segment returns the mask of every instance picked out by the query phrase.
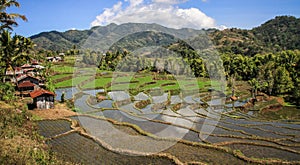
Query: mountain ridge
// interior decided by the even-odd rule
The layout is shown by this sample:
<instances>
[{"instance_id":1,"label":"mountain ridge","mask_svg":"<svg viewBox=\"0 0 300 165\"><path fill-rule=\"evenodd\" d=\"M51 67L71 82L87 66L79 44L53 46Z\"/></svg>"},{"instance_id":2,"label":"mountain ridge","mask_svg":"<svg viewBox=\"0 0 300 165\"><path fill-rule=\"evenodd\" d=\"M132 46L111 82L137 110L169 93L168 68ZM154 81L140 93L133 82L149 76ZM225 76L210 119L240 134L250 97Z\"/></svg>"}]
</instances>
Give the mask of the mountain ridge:
<instances>
[{"instance_id":1,"label":"mountain ridge","mask_svg":"<svg viewBox=\"0 0 300 165\"><path fill-rule=\"evenodd\" d=\"M106 26L95 26L88 30L70 30L63 32L53 31L40 33L30 37L36 44L38 49L43 49L55 51L65 51L75 46L81 49L90 49L100 51L104 51L110 49L108 48L124 37L133 33L151 31L155 31L173 35L178 38L187 39L203 34L207 34L218 50L222 52L230 52L236 54L242 54L250 56L259 53L276 51L290 49L300 49L300 28L300 19L293 16L277 16L270 20L269 20L257 27L255 27L249 30L233 28L223 30L213 29L208 29L198 30L189 28L175 29L162 26L158 24L134 23L127 23L119 25L113 23Z\"/></svg>"}]
</instances>

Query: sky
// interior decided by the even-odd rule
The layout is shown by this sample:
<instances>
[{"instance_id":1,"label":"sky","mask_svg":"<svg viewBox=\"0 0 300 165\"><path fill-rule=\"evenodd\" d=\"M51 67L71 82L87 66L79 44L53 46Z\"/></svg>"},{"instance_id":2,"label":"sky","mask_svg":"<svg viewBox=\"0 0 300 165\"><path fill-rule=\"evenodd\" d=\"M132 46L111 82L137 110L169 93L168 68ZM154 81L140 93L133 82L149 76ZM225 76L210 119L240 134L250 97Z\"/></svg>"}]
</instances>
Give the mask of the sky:
<instances>
[{"instance_id":1,"label":"sky","mask_svg":"<svg viewBox=\"0 0 300 165\"><path fill-rule=\"evenodd\" d=\"M280 15L290 15L300 18L300 0L18 0L21 6L20 8L9 8L8 13L17 13L25 15L29 21L18 20L19 26L14 29L13 33L28 37L42 32L55 30L61 32L72 29L84 30L96 26L104 26L113 23L120 24L129 22L142 23L156 23L173 28L192 28L196 29L209 28L216 28L221 29L234 27L236 28L249 29L256 27L270 19Z\"/></svg>"}]
</instances>

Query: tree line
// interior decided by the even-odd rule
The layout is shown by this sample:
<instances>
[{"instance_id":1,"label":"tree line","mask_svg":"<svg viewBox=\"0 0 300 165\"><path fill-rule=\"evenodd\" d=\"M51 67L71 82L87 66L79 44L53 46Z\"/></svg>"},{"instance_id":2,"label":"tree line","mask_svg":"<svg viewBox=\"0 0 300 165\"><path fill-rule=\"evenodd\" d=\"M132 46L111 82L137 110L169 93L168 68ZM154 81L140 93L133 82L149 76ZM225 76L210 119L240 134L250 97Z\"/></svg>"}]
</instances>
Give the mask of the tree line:
<instances>
[{"instance_id":1,"label":"tree line","mask_svg":"<svg viewBox=\"0 0 300 165\"><path fill-rule=\"evenodd\" d=\"M171 70L173 74L192 74L197 77L202 77L213 78L214 75L224 74L228 80L235 79L235 80L248 81L254 91L260 91L272 96L282 96L286 99L300 106L300 80L299 76L300 70L300 50L286 50L273 53L257 54L253 56L247 56L239 54L227 53L221 53L217 55L221 58L211 59L213 54L217 53L212 50L207 50L202 52L198 52L187 47L178 46L175 50L172 45L173 52L177 52L178 56L168 56L168 53L165 53L165 57L161 57L153 55L149 58L146 56L132 56L131 53L126 51L122 52L108 52L103 55L103 54L95 52L92 53L88 52L84 54L83 59L85 63L96 65L101 69L114 71L116 69L123 71L138 71L142 70L166 72Z\"/></svg>"}]
</instances>

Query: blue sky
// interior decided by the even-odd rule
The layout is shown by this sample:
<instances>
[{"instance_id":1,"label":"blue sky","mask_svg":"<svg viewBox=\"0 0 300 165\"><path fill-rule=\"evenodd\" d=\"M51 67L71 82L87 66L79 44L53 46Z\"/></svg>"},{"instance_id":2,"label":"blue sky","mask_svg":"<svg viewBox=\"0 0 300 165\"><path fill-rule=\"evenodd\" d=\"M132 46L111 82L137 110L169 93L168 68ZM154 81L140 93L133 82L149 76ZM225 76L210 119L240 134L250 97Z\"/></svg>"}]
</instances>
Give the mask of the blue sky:
<instances>
[{"instance_id":1,"label":"blue sky","mask_svg":"<svg viewBox=\"0 0 300 165\"><path fill-rule=\"evenodd\" d=\"M278 15L292 15L300 18L300 0L18 0L22 7L9 9L9 12L14 12L26 15L28 22L19 21L19 26L15 28L14 33L23 35L27 37L45 31L57 30L58 31L65 31L71 29L88 29L92 26L99 25L105 25L113 22L118 24L128 22L137 22L156 23L175 28L189 27L192 28L205 28L214 27L218 28L229 27L234 27L248 29L255 27L268 20Z\"/></svg>"}]
</instances>

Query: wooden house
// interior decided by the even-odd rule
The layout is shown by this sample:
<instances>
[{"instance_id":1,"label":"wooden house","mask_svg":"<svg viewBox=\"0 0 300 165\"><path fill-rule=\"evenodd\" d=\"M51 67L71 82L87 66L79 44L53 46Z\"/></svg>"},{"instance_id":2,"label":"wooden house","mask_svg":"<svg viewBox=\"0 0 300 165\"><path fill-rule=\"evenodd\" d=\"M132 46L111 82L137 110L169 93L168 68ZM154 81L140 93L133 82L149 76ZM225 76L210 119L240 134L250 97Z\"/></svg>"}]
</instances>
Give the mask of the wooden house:
<instances>
[{"instance_id":1,"label":"wooden house","mask_svg":"<svg viewBox=\"0 0 300 165\"><path fill-rule=\"evenodd\" d=\"M36 108L39 109L49 109L54 108L54 100L55 94L52 92L51 92L43 89L40 89L36 90L30 93L31 98L33 99L33 103Z\"/></svg>"},{"instance_id":2,"label":"wooden house","mask_svg":"<svg viewBox=\"0 0 300 165\"><path fill-rule=\"evenodd\" d=\"M30 64L25 64L20 67L23 69L24 73L33 72L35 69L35 67Z\"/></svg>"},{"instance_id":3,"label":"wooden house","mask_svg":"<svg viewBox=\"0 0 300 165\"><path fill-rule=\"evenodd\" d=\"M23 96L29 96L29 93L39 88L36 84L34 84L29 81L25 81L17 85L17 89L19 91L15 93L18 95Z\"/></svg>"},{"instance_id":4,"label":"wooden house","mask_svg":"<svg viewBox=\"0 0 300 165\"><path fill-rule=\"evenodd\" d=\"M23 74L18 76L17 75L17 79L16 77L18 84L19 84L26 81L29 81L34 84L39 85L39 79L34 77Z\"/></svg>"}]
</instances>

